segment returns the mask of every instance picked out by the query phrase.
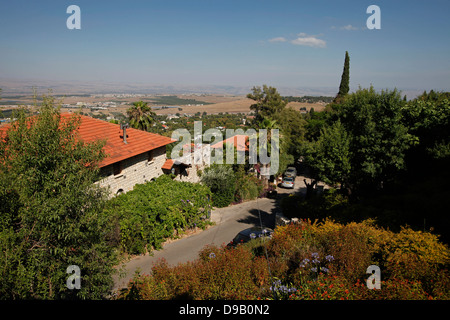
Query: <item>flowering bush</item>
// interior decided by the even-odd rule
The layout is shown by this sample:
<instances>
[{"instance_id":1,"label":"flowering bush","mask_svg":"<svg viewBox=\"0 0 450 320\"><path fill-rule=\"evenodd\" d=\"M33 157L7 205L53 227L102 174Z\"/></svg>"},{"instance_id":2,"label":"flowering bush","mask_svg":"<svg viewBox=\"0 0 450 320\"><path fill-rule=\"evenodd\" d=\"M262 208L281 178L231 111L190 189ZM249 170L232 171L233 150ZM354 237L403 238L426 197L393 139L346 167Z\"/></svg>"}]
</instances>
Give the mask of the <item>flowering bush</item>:
<instances>
[{"instance_id":1,"label":"flowering bush","mask_svg":"<svg viewBox=\"0 0 450 320\"><path fill-rule=\"evenodd\" d=\"M415 231L403 227L399 233L390 233L388 237L380 241L380 250L381 262L386 272L394 277L398 277L416 280L421 280L425 278L433 278L437 271L448 265L450 261L450 253L447 246L439 242L437 236L432 234L419 231Z\"/></svg>"},{"instance_id":2,"label":"flowering bush","mask_svg":"<svg viewBox=\"0 0 450 320\"><path fill-rule=\"evenodd\" d=\"M170 267L165 260L161 260L153 267L151 276L145 275L137 275L119 295L119 299L222 299L253 299L257 298L261 290L268 283L269 275L266 261L258 257L253 259L250 251L244 246L239 246L234 249L219 248L212 246L207 246L200 254L200 258L192 262Z\"/></svg>"},{"instance_id":3,"label":"flowering bush","mask_svg":"<svg viewBox=\"0 0 450 320\"><path fill-rule=\"evenodd\" d=\"M158 299L188 298L195 299L277 299L352 300L445 299L450 299L450 279L448 269L449 248L438 241L437 237L405 228L398 234L375 227L371 221L343 225L330 221L319 224L304 221L300 224L290 225L276 228L272 238L265 242L255 243L257 239L231 249L208 246L203 249L196 261L171 267L163 261L154 267L152 276L142 276L135 278L128 288L120 294L119 298ZM373 263L381 268L381 290L367 289L366 281L369 276L366 272L367 267ZM409 260L422 262L419 264L407 264ZM267 249L268 260L266 260L265 249ZM258 245L265 248L258 251ZM419 249L418 244L426 247Z\"/></svg>"},{"instance_id":4,"label":"flowering bush","mask_svg":"<svg viewBox=\"0 0 450 320\"><path fill-rule=\"evenodd\" d=\"M276 279L272 284L269 289L273 294L275 298L275 299L282 300L288 299L291 295L297 291L297 289L291 285L286 285L281 283L283 282L279 279Z\"/></svg>"}]
</instances>

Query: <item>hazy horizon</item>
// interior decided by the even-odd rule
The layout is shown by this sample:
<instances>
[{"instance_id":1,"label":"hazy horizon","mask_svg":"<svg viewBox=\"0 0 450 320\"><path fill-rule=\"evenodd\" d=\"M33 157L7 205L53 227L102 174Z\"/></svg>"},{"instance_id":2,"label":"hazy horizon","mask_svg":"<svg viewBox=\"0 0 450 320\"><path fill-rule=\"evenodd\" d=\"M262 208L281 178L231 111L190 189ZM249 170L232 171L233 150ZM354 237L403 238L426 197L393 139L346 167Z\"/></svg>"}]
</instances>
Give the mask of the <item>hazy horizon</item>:
<instances>
[{"instance_id":1,"label":"hazy horizon","mask_svg":"<svg viewBox=\"0 0 450 320\"><path fill-rule=\"evenodd\" d=\"M76 3L65 1L17 1L0 3L0 24L3 40L0 44L0 85L4 95L14 91L14 83L27 83L44 89L51 83L56 89L66 83L69 91L71 84L80 83L79 90L89 90L88 84L107 91L130 89L155 90L159 87L174 92L198 88L217 89L217 93L246 94L251 87L266 84L277 88L284 95L332 95L337 94L346 50L350 56L350 89L354 92L359 86L366 88L373 85L376 90L396 88L406 92L421 92L425 90L450 91L450 21L447 16L450 11L450 2L438 0L428 1L376 1L381 10L381 30L370 30L365 26L369 15L365 11L373 2L356 0L342 1L233 1L132 1L76 1L81 10L81 30L69 30L65 24L71 15L66 12L68 6Z\"/></svg>"}]
</instances>

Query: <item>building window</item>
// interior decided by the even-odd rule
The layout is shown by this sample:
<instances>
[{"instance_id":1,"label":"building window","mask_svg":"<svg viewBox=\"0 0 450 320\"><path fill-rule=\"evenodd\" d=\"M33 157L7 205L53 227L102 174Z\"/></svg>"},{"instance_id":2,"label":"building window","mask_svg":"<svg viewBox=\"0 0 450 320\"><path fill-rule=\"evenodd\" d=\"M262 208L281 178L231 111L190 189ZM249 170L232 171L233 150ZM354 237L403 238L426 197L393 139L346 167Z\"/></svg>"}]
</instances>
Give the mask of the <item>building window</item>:
<instances>
[{"instance_id":1,"label":"building window","mask_svg":"<svg viewBox=\"0 0 450 320\"><path fill-rule=\"evenodd\" d=\"M153 151L149 151L148 154L148 162L152 162L153 160Z\"/></svg>"},{"instance_id":2,"label":"building window","mask_svg":"<svg viewBox=\"0 0 450 320\"><path fill-rule=\"evenodd\" d=\"M113 174L115 175L119 175L122 171L122 166L121 162L118 162L113 164Z\"/></svg>"}]
</instances>

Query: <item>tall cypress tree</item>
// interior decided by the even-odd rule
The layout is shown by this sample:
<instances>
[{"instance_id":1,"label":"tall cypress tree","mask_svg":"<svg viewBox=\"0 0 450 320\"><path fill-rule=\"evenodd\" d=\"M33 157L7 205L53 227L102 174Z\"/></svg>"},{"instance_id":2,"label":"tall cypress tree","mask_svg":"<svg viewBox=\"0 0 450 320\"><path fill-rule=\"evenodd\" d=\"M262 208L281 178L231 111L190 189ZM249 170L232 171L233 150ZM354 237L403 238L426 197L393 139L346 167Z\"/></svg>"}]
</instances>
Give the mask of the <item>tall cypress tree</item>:
<instances>
[{"instance_id":1,"label":"tall cypress tree","mask_svg":"<svg viewBox=\"0 0 450 320\"><path fill-rule=\"evenodd\" d=\"M349 90L349 77L350 59L347 51L346 50L344 66L340 84L339 91L336 98L338 99L343 97L348 94Z\"/></svg>"}]
</instances>

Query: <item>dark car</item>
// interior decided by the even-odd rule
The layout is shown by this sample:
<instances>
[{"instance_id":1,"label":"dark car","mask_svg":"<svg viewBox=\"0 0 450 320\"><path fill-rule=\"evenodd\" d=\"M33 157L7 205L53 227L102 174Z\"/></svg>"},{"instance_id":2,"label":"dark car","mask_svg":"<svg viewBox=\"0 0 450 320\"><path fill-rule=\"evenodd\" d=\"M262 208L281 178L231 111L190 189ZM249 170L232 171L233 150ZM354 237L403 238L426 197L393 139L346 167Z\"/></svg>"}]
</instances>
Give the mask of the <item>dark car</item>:
<instances>
[{"instance_id":1,"label":"dark car","mask_svg":"<svg viewBox=\"0 0 450 320\"><path fill-rule=\"evenodd\" d=\"M255 238L265 237L269 237L274 231L272 229L268 228L255 227L251 227L243 230L237 234L233 240L226 246L231 247L233 247L239 244L245 243Z\"/></svg>"}]
</instances>

